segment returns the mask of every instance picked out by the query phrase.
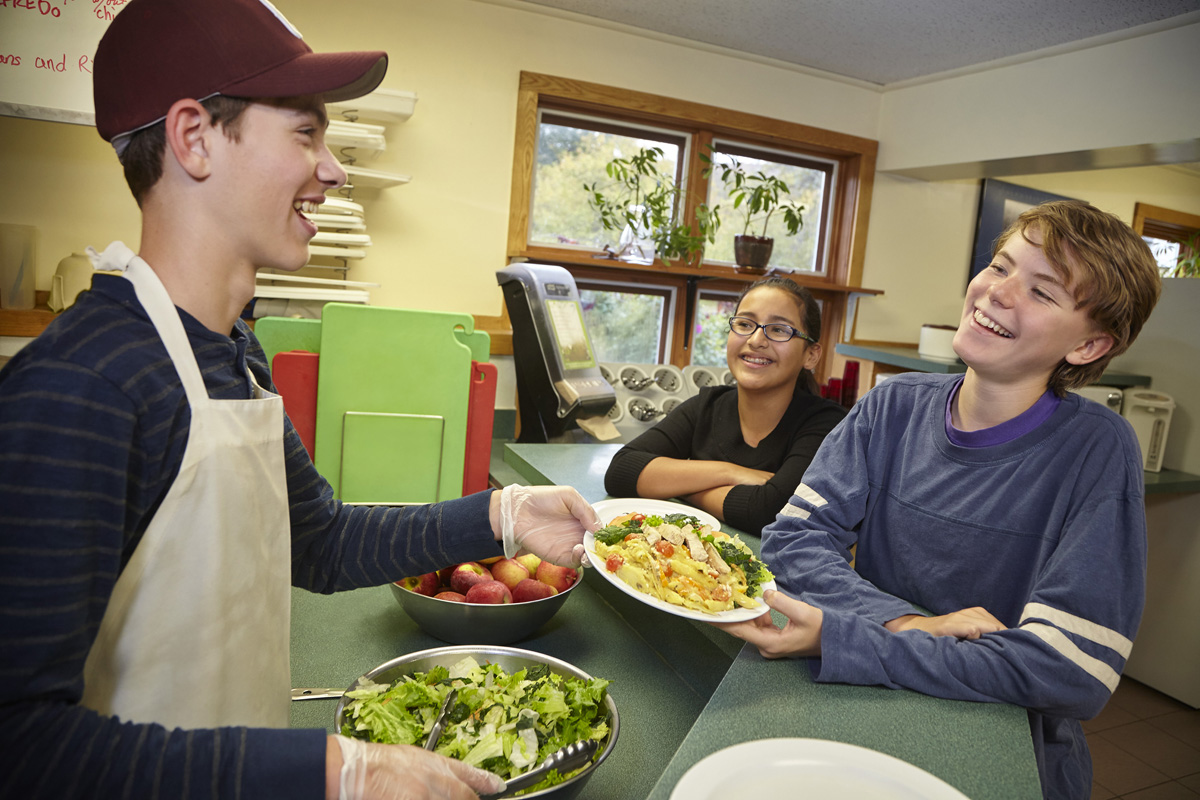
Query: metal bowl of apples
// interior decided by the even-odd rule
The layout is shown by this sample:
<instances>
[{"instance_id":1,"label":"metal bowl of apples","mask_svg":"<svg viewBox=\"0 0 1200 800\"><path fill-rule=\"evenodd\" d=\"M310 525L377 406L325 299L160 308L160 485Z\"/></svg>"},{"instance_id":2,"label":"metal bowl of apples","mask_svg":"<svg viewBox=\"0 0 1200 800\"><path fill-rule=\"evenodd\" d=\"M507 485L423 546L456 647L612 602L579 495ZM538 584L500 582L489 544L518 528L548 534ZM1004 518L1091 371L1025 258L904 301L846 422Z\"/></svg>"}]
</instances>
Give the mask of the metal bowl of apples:
<instances>
[{"instance_id":1,"label":"metal bowl of apples","mask_svg":"<svg viewBox=\"0 0 1200 800\"><path fill-rule=\"evenodd\" d=\"M406 578L391 584L391 589L399 605L425 633L448 643L501 645L516 642L531 636L556 614L578 584L581 577L578 571L543 561L532 555L522 555L512 559L503 558L457 564L437 572Z\"/></svg>"}]
</instances>

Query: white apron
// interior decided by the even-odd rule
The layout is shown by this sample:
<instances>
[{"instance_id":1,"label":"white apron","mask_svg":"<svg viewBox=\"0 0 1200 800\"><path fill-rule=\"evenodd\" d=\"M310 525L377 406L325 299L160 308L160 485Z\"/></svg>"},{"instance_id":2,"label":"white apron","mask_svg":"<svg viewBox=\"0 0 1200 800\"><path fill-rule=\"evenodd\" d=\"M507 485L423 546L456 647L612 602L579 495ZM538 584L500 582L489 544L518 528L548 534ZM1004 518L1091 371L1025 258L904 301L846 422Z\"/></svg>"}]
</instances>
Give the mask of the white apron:
<instances>
[{"instance_id":1,"label":"white apron","mask_svg":"<svg viewBox=\"0 0 1200 800\"><path fill-rule=\"evenodd\" d=\"M226 726L286 727L289 723L290 537L283 441L283 400L253 384L254 400L210 400L176 308L155 273L126 246L116 241L102 255L96 269L123 269L165 345L184 386L191 411L190 431L180 471L118 581L85 665L83 705L127 721L159 723L168 727L203 728Z\"/></svg>"}]
</instances>

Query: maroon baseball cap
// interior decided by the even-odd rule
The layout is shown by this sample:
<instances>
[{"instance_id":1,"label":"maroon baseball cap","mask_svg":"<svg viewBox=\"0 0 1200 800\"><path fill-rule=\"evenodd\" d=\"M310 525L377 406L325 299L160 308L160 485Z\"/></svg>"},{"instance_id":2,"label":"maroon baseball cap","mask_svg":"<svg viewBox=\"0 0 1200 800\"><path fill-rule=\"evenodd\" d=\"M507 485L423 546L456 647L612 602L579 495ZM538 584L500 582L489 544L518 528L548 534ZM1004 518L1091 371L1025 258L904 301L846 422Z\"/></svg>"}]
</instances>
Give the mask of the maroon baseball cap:
<instances>
[{"instance_id":1,"label":"maroon baseball cap","mask_svg":"<svg viewBox=\"0 0 1200 800\"><path fill-rule=\"evenodd\" d=\"M251 98L277 98L321 94L326 101L350 100L376 89L387 69L387 54L381 51L314 53L298 32L268 0L130 0L112 21L98 45L92 70L96 126L102 138L113 143L120 153L130 134L163 119L174 102L187 98L202 100L217 94Z\"/></svg>"}]
</instances>

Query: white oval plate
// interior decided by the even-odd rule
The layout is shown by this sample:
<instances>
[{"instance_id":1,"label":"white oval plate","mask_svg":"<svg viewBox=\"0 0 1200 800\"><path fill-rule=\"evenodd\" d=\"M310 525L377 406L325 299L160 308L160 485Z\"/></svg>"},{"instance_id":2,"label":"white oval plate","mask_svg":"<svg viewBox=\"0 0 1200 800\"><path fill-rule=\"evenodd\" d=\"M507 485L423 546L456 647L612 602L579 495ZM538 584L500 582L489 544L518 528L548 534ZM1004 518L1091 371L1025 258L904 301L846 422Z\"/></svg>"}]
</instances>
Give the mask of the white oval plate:
<instances>
[{"instance_id":1,"label":"white oval plate","mask_svg":"<svg viewBox=\"0 0 1200 800\"><path fill-rule=\"evenodd\" d=\"M795 797L801 791L805 800L845 800L849 798L869 798L873 800L967 800L966 796L940 779L914 765L897 758L871 749L834 741L799 738L780 738L750 741L719 750L693 765L678 782L670 796L670 800L723 800L733 797Z\"/></svg>"},{"instance_id":2,"label":"white oval plate","mask_svg":"<svg viewBox=\"0 0 1200 800\"><path fill-rule=\"evenodd\" d=\"M715 530L721 530L721 522L711 514L687 505L663 500L639 498L610 498L592 504L604 525L608 525L612 519L627 513L640 513L648 515L685 514L695 517Z\"/></svg>"},{"instance_id":3,"label":"white oval plate","mask_svg":"<svg viewBox=\"0 0 1200 800\"><path fill-rule=\"evenodd\" d=\"M586 531L583 542L591 565L607 580L626 594L650 606L674 615L703 622L736 622L754 619L769 611L769 607L758 597L761 606L752 609L736 608L729 611L710 613L674 605L634 589L605 568L605 560L596 554L594 534ZM604 525L617 517L627 513L661 514L678 513L689 514L716 529L720 529L719 520L707 513L683 504L659 500L637 498L605 500L592 504ZM777 588L773 580L762 584L763 591Z\"/></svg>"}]
</instances>

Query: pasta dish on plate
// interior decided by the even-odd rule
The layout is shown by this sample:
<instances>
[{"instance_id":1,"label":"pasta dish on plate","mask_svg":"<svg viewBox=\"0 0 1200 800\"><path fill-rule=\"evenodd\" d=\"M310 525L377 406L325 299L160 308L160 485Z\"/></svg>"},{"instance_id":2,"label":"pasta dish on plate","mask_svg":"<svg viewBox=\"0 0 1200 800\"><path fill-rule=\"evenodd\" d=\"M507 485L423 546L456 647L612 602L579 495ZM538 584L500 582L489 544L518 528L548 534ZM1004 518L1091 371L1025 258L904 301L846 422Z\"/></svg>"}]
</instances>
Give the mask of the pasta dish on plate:
<instances>
[{"instance_id":1,"label":"pasta dish on plate","mask_svg":"<svg viewBox=\"0 0 1200 800\"><path fill-rule=\"evenodd\" d=\"M686 514L650 515L629 513L617 517L594 534L596 555L603 559L605 570L640 592L672 605L713 614L739 608L759 608L762 584L772 580L774 576L741 539L715 529Z\"/></svg>"}]
</instances>

